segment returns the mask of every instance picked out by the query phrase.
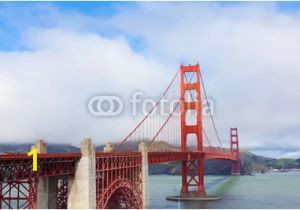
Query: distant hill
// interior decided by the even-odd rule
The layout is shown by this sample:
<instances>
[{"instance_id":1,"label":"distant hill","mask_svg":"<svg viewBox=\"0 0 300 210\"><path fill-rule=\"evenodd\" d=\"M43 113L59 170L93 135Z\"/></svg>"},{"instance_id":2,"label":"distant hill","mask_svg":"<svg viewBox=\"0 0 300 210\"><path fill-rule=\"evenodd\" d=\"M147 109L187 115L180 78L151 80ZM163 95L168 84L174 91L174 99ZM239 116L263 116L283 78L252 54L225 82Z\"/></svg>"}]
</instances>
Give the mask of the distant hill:
<instances>
[{"instance_id":1,"label":"distant hill","mask_svg":"<svg viewBox=\"0 0 300 210\"><path fill-rule=\"evenodd\" d=\"M269 158L261 156L256 155L247 151L241 151L241 172L244 174L249 174L257 172L266 172L272 169L293 169L295 168L300 169L300 159L279 159ZM224 160L206 160L205 163L205 174L220 174L225 175L231 173L231 162ZM150 165L149 168L149 174L164 174L177 175L181 173L181 162L173 162L171 163L165 163ZM29 151L32 145L33 144L0 144L0 153L6 153L4 152L15 153L25 153ZM47 153L54 153L77 152L81 149L70 144L47 144ZM164 148L174 151L178 151L180 149L159 140L152 145L152 151L160 151ZM138 150L138 143L126 143L127 144L119 148L122 150ZM96 147L96 151L102 151L105 145L100 145ZM117 145L112 145L115 147Z\"/></svg>"},{"instance_id":2,"label":"distant hill","mask_svg":"<svg viewBox=\"0 0 300 210\"><path fill-rule=\"evenodd\" d=\"M26 153L30 151L32 145L34 144L0 144L0 153ZM58 144L47 144L47 152L50 153L57 153L74 152L79 152L80 150L79 148L74 146L70 144L62 144L56 143Z\"/></svg>"}]
</instances>

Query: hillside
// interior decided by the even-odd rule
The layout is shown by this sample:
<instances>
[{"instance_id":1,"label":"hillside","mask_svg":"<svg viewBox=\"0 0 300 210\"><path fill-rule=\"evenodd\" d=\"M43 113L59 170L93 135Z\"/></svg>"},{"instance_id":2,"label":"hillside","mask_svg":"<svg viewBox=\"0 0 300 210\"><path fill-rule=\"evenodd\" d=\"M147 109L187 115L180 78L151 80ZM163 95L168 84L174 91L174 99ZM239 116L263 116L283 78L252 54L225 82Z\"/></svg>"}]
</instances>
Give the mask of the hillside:
<instances>
[{"instance_id":1,"label":"hillside","mask_svg":"<svg viewBox=\"0 0 300 210\"><path fill-rule=\"evenodd\" d=\"M0 144L0 153L26 153L30 151L31 147L34 144ZM55 153L72 152L79 152L80 150L79 148L74 146L70 144L60 144L56 143L58 144L48 144L47 147L47 152L50 153Z\"/></svg>"},{"instance_id":2,"label":"hillside","mask_svg":"<svg viewBox=\"0 0 300 210\"><path fill-rule=\"evenodd\" d=\"M261 156L256 155L247 151L241 151L241 172L244 174L249 174L257 172L266 172L272 169L291 169L295 168L300 169L300 159L280 159L268 158ZM205 174L230 174L231 170L231 165L230 161L222 160L206 160L205 163ZM181 164L178 162L174 162L172 163L166 163L151 165L149 167L149 174L167 174L176 175L181 173ZM0 144L0 153L6 153L4 152L15 153L25 153L29 151L32 144ZM47 144L47 151L50 153L73 152L79 152L79 148L74 146L70 144ZM163 148L167 148L170 150L177 151L178 149L164 142L159 141L152 146L154 151L159 151ZM138 150L138 143L131 143L124 146L122 146L121 149L126 150ZM96 147L96 151L102 151L104 146L105 145L101 145Z\"/></svg>"}]
</instances>

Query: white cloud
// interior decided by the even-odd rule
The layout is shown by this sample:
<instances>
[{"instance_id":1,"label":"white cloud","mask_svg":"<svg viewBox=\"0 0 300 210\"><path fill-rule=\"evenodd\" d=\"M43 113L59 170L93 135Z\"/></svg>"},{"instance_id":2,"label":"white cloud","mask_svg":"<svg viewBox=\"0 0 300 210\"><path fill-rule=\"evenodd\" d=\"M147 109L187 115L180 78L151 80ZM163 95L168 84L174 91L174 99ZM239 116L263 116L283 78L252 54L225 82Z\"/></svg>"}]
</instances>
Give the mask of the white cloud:
<instances>
[{"instance_id":1,"label":"white cloud","mask_svg":"<svg viewBox=\"0 0 300 210\"><path fill-rule=\"evenodd\" d=\"M216 106L216 122L220 130L221 137L224 142L228 141L229 126L238 126L240 131L240 139L242 148L275 147L284 149L289 147L300 148L299 134L300 116L299 110L300 105L299 80L300 22L299 13L285 13L276 8L272 3L240 4L196 3L187 2L183 3L140 3L138 7L127 9L114 16L107 19L100 17L89 17L76 13L61 14L57 11L51 13L51 23L62 30L40 30L33 34L29 34L31 52L0 53L1 80L0 93L7 91L11 94L1 94L1 111L6 123L0 133L2 139L15 138L19 139L41 137L56 139L68 138L75 142L86 134L101 140L112 137L105 128L122 127L125 134L128 118L108 119L104 121L91 118L81 110L89 96L103 91L119 92L124 95L128 94L134 89L145 89L154 96L161 92L181 62L192 64L199 61L202 67L202 71L209 96L214 99ZM81 32L66 32L64 28L71 28L78 31L102 31L107 28L121 31L120 36L114 39L106 39L94 34L81 34ZM142 54L132 51L123 34L141 37L145 40L147 48ZM59 110L58 119L52 110ZM72 16L76 16L76 25L72 20ZM11 104L17 97L18 103ZM153 81L161 83L153 86ZM119 126L112 125L117 121Z\"/></svg>"},{"instance_id":2,"label":"white cloud","mask_svg":"<svg viewBox=\"0 0 300 210\"><path fill-rule=\"evenodd\" d=\"M291 152L285 153L280 157L283 158L299 158L300 156L300 151L295 151L297 152Z\"/></svg>"},{"instance_id":3,"label":"white cloud","mask_svg":"<svg viewBox=\"0 0 300 210\"><path fill-rule=\"evenodd\" d=\"M300 103L299 81L300 75L299 67L300 35L300 22L299 13L285 13L276 8L273 4L243 4L227 5L185 2L173 4L141 4L140 10L136 11L124 12L111 21L116 27L120 27L128 33L137 34L145 38L149 47L147 54L151 57L170 62L178 62L194 63L199 60L202 66L202 70L209 95L215 99L216 107L216 121L220 128L222 137L228 136L228 127L233 126L238 126L240 130L240 136L241 146L245 148L260 146L267 147L269 145L281 147L296 146L300 149L299 131L300 117L299 107Z\"/></svg>"},{"instance_id":4,"label":"white cloud","mask_svg":"<svg viewBox=\"0 0 300 210\"><path fill-rule=\"evenodd\" d=\"M95 34L82 34L60 30L35 30L28 37L27 43L32 50L20 52L1 52L0 57L0 93L0 114L2 121L0 136L1 141L32 141L37 138L44 138L47 142L63 141L77 143L85 136L93 137L96 143L103 143L109 140L116 140L126 134L133 125L133 121L125 115L119 117L118 120L109 118L101 119L91 116L87 111L87 102L91 96L99 94L113 94L117 93L122 97L129 97L134 90L139 89L145 92L157 94L161 91L159 87L169 79L163 65L152 61L148 61L144 57L133 52L129 46L123 38L107 39ZM155 78L161 78L158 82ZM154 80L157 86L153 85Z\"/></svg>"}]
</instances>

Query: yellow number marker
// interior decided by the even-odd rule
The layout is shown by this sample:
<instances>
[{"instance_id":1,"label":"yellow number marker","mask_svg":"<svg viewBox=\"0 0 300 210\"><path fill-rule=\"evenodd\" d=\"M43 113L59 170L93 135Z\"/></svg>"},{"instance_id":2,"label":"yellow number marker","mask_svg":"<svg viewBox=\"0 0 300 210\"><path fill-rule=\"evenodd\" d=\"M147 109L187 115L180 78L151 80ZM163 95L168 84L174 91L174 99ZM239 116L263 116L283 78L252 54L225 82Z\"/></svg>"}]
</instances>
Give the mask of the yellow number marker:
<instances>
[{"instance_id":1,"label":"yellow number marker","mask_svg":"<svg viewBox=\"0 0 300 210\"><path fill-rule=\"evenodd\" d=\"M32 147L30 152L27 153L28 156L32 156L33 160L33 166L32 170L35 171L37 171L37 149L34 145L34 147Z\"/></svg>"}]
</instances>

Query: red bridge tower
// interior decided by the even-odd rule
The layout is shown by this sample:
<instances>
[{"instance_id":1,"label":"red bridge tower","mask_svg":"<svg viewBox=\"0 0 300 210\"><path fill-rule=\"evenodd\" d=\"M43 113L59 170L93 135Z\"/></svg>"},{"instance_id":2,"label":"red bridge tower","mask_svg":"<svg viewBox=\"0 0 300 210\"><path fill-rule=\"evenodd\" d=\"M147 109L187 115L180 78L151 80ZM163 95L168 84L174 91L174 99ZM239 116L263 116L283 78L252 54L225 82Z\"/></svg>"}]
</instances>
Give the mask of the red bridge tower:
<instances>
[{"instance_id":1,"label":"red bridge tower","mask_svg":"<svg viewBox=\"0 0 300 210\"><path fill-rule=\"evenodd\" d=\"M231 174L234 175L240 175L240 163L239 150L239 146L238 129L236 128L231 128L230 131L230 137L231 149L231 153L236 156L236 160L232 161L232 170Z\"/></svg>"},{"instance_id":2,"label":"red bridge tower","mask_svg":"<svg viewBox=\"0 0 300 210\"><path fill-rule=\"evenodd\" d=\"M202 109L201 94L200 90L201 86L200 81L200 69L199 64L192 66L185 66L181 65L180 71L181 79L181 111L181 144L182 152L188 152L187 143L189 134L196 136L197 142L197 152L203 152L202 120ZM204 157L200 157L198 160L194 160L182 161L182 182L181 197L198 197L205 194L204 179ZM193 110L196 115L197 123L192 125L186 122L186 115L188 110ZM186 95L191 93L191 99L187 102ZM196 96L192 95L191 91L195 91L194 92Z\"/></svg>"}]
</instances>

